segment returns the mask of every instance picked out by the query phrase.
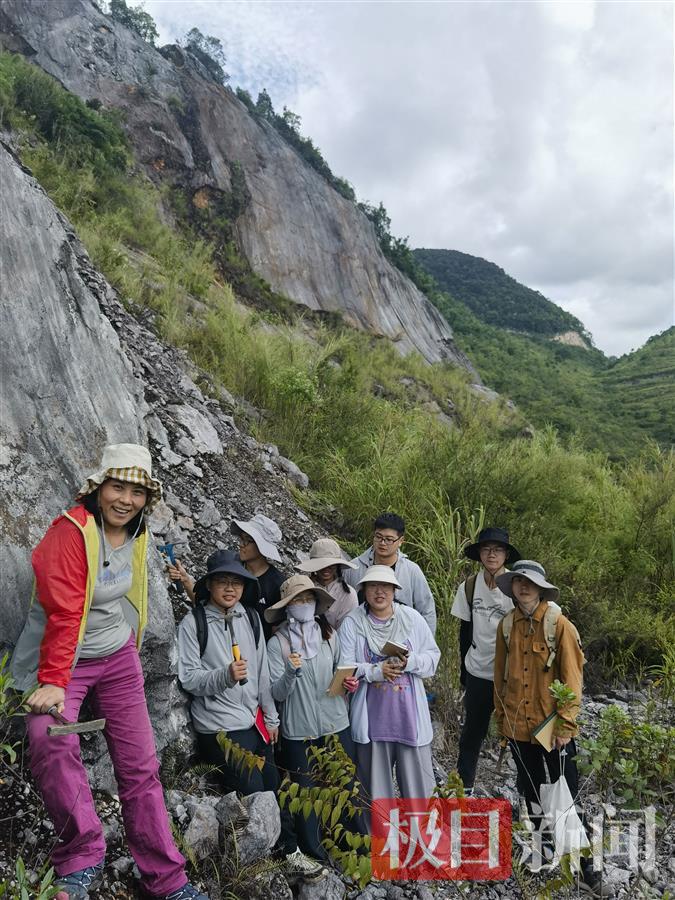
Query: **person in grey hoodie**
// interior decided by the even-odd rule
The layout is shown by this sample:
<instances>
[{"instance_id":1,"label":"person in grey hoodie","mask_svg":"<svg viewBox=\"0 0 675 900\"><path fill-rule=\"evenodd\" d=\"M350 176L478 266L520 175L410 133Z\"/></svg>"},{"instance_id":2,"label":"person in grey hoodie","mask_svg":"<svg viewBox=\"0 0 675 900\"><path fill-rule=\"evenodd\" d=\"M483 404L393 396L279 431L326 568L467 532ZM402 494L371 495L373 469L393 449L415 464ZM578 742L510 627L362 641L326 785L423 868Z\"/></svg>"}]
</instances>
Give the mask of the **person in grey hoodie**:
<instances>
[{"instance_id":1,"label":"person in grey hoodie","mask_svg":"<svg viewBox=\"0 0 675 900\"><path fill-rule=\"evenodd\" d=\"M395 601L412 607L420 613L427 623L433 635L436 630L437 619L434 599L425 576L419 566L407 557L401 550L405 532L405 522L403 518L394 513L383 513L374 520L373 545L362 554L351 561L357 566L352 570L344 570L345 581L356 588L369 568L375 565L383 565L392 568L400 587L396 588Z\"/></svg>"},{"instance_id":2,"label":"person in grey hoodie","mask_svg":"<svg viewBox=\"0 0 675 900\"><path fill-rule=\"evenodd\" d=\"M204 761L217 765L222 789L246 795L261 791L277 791L280 783L272 748L278 737L279 719L271 692L266 646L257 612L245 610L241 602L245 593L254 606L259 596L258 580L243 567L236 553L226 550L213 553L207 560L207 574L198 580L194 585L196 603L204 604L208 640L201 648L197 626L198 618L192 611L180 623L178 631L178 676L182 687L192 695L191 714L200 756ZM323 875L323 867L299 852L291 815L282 809L280 847L292 872L308 878ZM219 732L224 732L231 741L267 760L261 772L256 768L250 771L234 762L226 762L217 739Z\"/></svg>"},{"instance_id":3,"label":"person in grey hoodie","mask_svg":"<svg viewBox=\"0 0 675 900\"><path fill-rule=\"evenodd\" d=\"M315 786L310 772L312 764L307 752L310 746L323 746L327 737L336 734L347 754L355 759L345 692L335 697L327 692L340 660L340 644L334 630L323 615L333 602L332 596L322 588L315 585L308 575L298 574L288 579L281 585L281 600L264 612L269 624L281 624L268 644L268 652L272 697L281 704L281 762L293 780L305 787ZM295 820L299 846L303 851L316 859L327 860L327 855L321 843L318 819L313 812L308 818L298 814ZM355 690L358 685L357 678L345 679L346 690Z\"/></svg>"}]
</instances>

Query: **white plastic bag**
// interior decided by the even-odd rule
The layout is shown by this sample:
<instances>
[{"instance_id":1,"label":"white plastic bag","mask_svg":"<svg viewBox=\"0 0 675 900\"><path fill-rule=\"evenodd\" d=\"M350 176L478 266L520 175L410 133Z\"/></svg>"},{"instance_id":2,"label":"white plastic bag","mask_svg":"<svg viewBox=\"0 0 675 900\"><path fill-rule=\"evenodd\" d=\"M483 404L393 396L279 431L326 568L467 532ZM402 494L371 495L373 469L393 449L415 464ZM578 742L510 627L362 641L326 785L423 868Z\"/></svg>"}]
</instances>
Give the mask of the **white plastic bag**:
<instances>
[{"instance_id":1,"label":"white plastic bag","mask_svg":"<svg viewBox=\"0 0 675 900\"><path fill-rule=\"evenodd\" d=\"M588 837L576 810L572 796L565 778L562 774L554 784L542 784L539 789L540 795L540 802L543 814L542 828L547 829L554 841L556 861L566 854L573 854L573 859L578 859L579 851L590 846Z\"/></svg>"}]
</instances>

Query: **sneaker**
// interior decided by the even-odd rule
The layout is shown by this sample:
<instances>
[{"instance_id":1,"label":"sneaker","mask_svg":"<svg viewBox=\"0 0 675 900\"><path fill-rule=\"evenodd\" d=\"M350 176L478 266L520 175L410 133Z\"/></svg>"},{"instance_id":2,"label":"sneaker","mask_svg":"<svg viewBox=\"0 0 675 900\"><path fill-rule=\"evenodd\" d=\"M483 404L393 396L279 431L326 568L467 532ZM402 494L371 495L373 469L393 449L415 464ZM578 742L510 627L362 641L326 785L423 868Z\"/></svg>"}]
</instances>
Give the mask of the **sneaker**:
<instances>
[{"instance_id":1,"label":"sneaker","mask_svg":"<svg viewBox=\"0 0 675 900\"><path fill-rule=\"evenodd\" d=\"M86 900L89 896L89 890L97 886L101 878L103 870L103 862L74 872L62 877L57 878L54 886L59 889L59 893L55 896L60 899L62 894L69 900L72 898L75 900Z\"/></svg>"},{"instance_id":2,"label":"sneaker","mask_svg":"<svg viewBox=\"0 0 675 900\"><path fill-rule=\"evenodd\" d=\"M322 863L304 854L298 849L292 853L286 855L285 860L285 865L288 875L310 879L318 879L325 876L326 870Z\"/></svg>"},{"instance_id":3,"label":"sneaker","mask_svg":"<svg viewBox=\"0 0 675 900\"><path fill-rule=\"evenodd\" d=\"M190 883L186 883L183 887L171 892L160 899L162 900L209 900L208 896L197 889Z\"/></svg>"}]
</instances>

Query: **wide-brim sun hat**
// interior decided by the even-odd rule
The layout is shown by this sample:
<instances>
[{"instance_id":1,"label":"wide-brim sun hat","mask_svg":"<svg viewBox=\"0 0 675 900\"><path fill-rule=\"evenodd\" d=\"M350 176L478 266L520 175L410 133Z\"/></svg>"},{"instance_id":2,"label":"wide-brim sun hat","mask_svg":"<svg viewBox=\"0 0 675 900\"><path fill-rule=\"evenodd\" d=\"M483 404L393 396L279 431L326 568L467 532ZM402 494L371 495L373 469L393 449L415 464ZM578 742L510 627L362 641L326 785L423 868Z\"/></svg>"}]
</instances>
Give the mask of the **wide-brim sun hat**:
<instances>
[{"instance_id":1,"label":"wide-brim sun hat","mask_svg":"<svg viewBox=\"0 0 675 900\"><path fill-rule=\"evenodd\" d=\"M207 558L207 572L195 582L194 589L196 601L202 603L207 602L210 596L207 584L207 579L216 574L231 574L240 577L244 582L244 590L241 601L250 604L254 604L258 602L260 595L260 590L257 578L253 575L242 565L236 552L229 550L217 550Z\"/></svg>"},{"instance_id":2,"label":"wide-brim sun hat","mask_svg":"<svg viewBox=\"0 0 675 900\"><path fill-rule=\"evenodd\" d=\"M399 589L402 587L396 578L393 570L390 566L380 565L373 565L367 569L363 576L358 583L359 588L371 582L376 582L390 584Z\"/></svg>"},{"instance_id":3,"label":"wide-brim sun hat","mask_svg":"<svg viewBox=\"0 0 675 900\"><path fill-rule=\"evenodd\" d=\"M85 483L77 493L76 500L81 500L86 496L94 492L107 480L112 478L121 481L141 485L147 489L148 493L144 513L149 514L159 502L162 496L161 482L152 476L152 459L148 449L140 445L128 443L114 444L104 448L99 469L88 476Z\"/></svg>"},{"instance_id":4,"label":"wide-brim sun hat","mask_svg":"<svg viewBox=\"0 0 675 900\"><path fill-rule=\"evenodd\" d=\"M273 624L282 621L286 616L285 609L298 595L306 591L312 591L316 598L316 604L315 615L322 615L332 604L335 600L327 591L316 585L307 575L300 574L289 577L280 587L281 598L278 602L266 609L264 615L268 623Z\"/></svg>"},{"instance_id":5,"label":"wide-brim sun hat","mask_svg":"<svg viewBox=\"0 0 675 900\"><path fill-rule=\"evenodd\" d=\"M539 562L530 560L518 560L512 566L510 571L497 576L496 581L497 585L503 594L513 599L512 580L515 575L524 576L542 589L544 599L554 602L558 601L560 594L559 589L547 581L544 568Z\"/></svg>"},{"instance_id":6,"label":"wide-brim sun hat","mask_svg":"<svg viewBox=\"0 0 675 900\"><path fill-rule=\"evenodd\" d=\"M464 552L465 557L475 561L480 562L480 545L488 542L499 543L505 546L507 550L506 564L509 565L520 559L520 553L509 541L509 534L507 530L495 527L489 527L482 530L479 534L476 542L467 546Z\"/></svg>"},{"instance_id":7,"label":"wide-brim sun hat","mask_svg":"<svg viewBox=\"0 0 675 900\"><path fill-rule=\"evenodd\" d=\"M353 569L358 568L356 564L345 559L342 555L339 545L333 540L329 538L323 538L315 541L312 545L309 552L309 558L298 564L295 568L302 572L315 573L325 568L332 566L340 566Z\"/></svg>"},{"instance_id":8,"label":"wide-brim sun hat","mask_svg":"<svg viewBox=\"0 0 675 900\"><path fill-rule=\"evenodd\" d=\"M246 521L234 520L229 529L233 534L237 535L243 532L253 539L263 557L274 562L282 562L281 557L276 546L282 539L282 533L276 522L261 514L256 514L252 520Z\"/></svg>"}]
</instances>

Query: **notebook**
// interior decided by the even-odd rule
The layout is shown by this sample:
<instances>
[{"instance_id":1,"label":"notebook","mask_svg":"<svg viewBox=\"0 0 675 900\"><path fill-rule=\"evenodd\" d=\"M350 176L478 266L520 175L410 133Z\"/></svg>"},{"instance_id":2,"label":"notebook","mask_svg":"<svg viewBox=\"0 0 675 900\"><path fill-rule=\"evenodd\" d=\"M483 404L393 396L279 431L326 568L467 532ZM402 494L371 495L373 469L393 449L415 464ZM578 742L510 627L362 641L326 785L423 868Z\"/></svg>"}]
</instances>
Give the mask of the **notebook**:
<instances>
[{"instance_id":1,"label":"notebook","mask_svg":"<svg viewBox=\"0 0 675 900\"><path fill-rule=\"evenodd\" d=\"M357 666L354 665L350 666L338 666L334 674L330 684L326 693L333 697L342 695L346 690L343 685L344 680L353 676L356 671Z\"/></svg>"}]
</instances>

